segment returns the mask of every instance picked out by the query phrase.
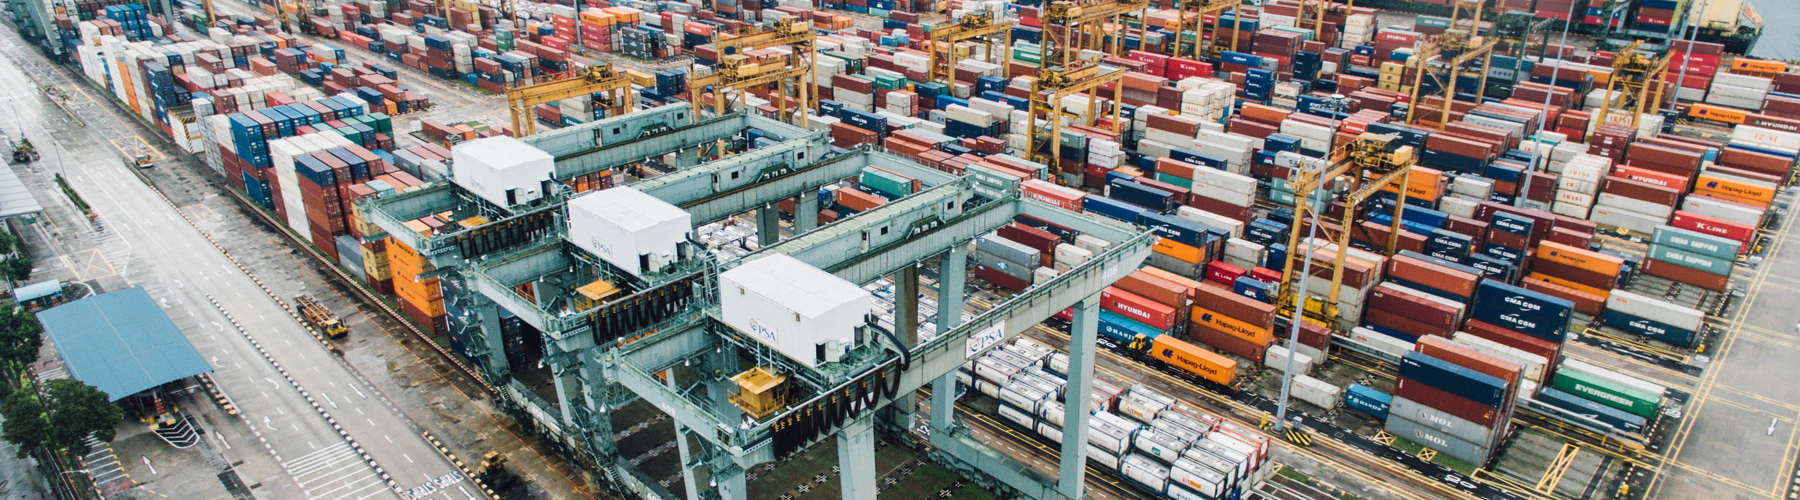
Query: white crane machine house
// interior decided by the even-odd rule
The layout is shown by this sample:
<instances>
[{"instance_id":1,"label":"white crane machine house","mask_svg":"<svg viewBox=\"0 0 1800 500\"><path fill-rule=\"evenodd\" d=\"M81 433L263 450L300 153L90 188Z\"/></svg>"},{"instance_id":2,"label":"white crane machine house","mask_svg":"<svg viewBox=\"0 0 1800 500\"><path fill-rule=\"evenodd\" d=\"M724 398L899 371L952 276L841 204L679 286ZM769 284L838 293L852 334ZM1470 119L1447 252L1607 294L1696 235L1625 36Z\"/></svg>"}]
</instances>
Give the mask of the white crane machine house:
<instances>
[{"instance_id":1,"label":"white crane machine house","mask_svg":"<svg viewBox=\"0 0 1800 500\"><path fill-rule=\"evenodd\" d=\"M629 273L639 276L673 263L680 258L678 246L686 241L692 226L691 214L680 208L631 187L614 187L576 197L567 203L568 238L582 249Z\"/></svg>"},{"instance_id":2,"label":"white crane machine house","mask_svg":"<svg viewBox=\"0 0 1800 500\"><path fill-rule=\"evenodd\" d=\"M720 274L719 279L721 310L724 322L801 364L810 368L822 363L836 362L859 342L858 329L867 323L866 317L873 309L875 297L859 286L787 255L777 254L756 259Z\"/></svg>"},{"instance_id":3,"label":"white crane machine house","mask_svg":"<svg viewBox=\"0 0 1800 500\"><path fill-rule=\"evenodd\" d=\"M536 200L546 195L545 183L551 180L554 170L554 157L542 150L515 138L503 136L495 136L461 143L451 147L453 181L471 192L499 206L507 207Z\"/></svg>"}]
</instances>

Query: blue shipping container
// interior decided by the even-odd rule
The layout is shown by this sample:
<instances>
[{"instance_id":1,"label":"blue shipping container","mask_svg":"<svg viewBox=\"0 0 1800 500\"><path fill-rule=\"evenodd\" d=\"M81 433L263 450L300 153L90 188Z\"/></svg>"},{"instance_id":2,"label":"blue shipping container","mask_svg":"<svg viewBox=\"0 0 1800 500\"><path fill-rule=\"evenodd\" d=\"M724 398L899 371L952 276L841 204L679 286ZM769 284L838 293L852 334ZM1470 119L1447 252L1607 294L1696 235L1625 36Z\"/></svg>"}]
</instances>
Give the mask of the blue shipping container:
<instances>
[{"instance_id":1,"label":"blue shipping container","mask_svg":"<svg viewBox=\"0 0 1800 500\"><path fill-rule=\"evenodd\" d=\"M1352 384L1345 390L1345 402L1350 408L1367 413L1381 420L1386 420L1392 399L1390 395L1360 384Z\"/></svg>"},{"instance_id":2,"label":"blue shipping container","mask_svg":"<svg viewBox=\"0 0 1800 500\"><path fill-rule=\"evenodd\" d=\"M1143 212L1144 208L1121 201L1096 195L1090 194L1083 199L1083 211L1093 213L1130 223L1136 223L1138 215Z\"/></svg>"},{"instance_id":3,"label":"blue shipping container","mask_svg":"<svg viewBox=\"0 0 1800 500\"><path fill-rule=\"evenodd\" d=\"M1545 386L1535 398L1539 401L1573 413L1595 419L1601 423L1623 432L1641 435L1647 422L1645 418L1568 393Z\"/></svg>"},{"instance_id":4,"label":"blue shipping container","mask_svg":"<svg viewBox=\"0 0 1800 500\"><path fill-rule=\"evenodd\" d=\"M1559 327L1565 326L1574 306L1573 302L1561 298L1492 280L1483 280L1477 286L1475 292L1475 304L1477 308L1488 308L1522 315L1527 319L1549 323Z\"/></svg>"},{"instance_id":5,"label":"blue shipping container","mask_svg":"<svg viewBox=\"0 0 1800 500\"><path fill-rule=\"evenodd\" d=\"M1197 222L1177 217L1147 211L1139 213L1138 218L1135 222L1152 230L1159 236L1181 243L1197 247L1203 247L1206 240L1207 228Z\"/></svg>"},{"instance_id":6,"label":"blue shipping container","mask_svg":"<svg viewBox=\"0 0 1800 500\"><path fill-rule=\"evenodd\" d=\"M1101 310L1098 320L1098 332L1100 336L1122 344L1128 343L1139 335L1143 335L1146 340L1152 340L1161 335L1162 331L1108 310Z\"/></svg>"},{"instance_id":7,"label":"blue shipping container","mask_svg":"<svg viewBox=\"0 0 1800 500\"><path fill-rule=\"evenodd\" d=\"M1606 324L1625 331L1665 342L1682 347L1692 347L1695 339L1694 332L1668 324L1608 309L1604 311L1602 317Z\"/></svg>"},{"instance_id":8,"label":"blue shipping container","mask_svg":"<svg viewBox=\"0 0 1800 500\"><path fill-rule=\"evenodd\" d=\"M1418 352L1408 352L1403 355L1399 371L1399 375L1492 408L1498 408L1504 403L1506 394L1506 382L1498 378L1488 375Z\"/></svg>"}]
</instances>

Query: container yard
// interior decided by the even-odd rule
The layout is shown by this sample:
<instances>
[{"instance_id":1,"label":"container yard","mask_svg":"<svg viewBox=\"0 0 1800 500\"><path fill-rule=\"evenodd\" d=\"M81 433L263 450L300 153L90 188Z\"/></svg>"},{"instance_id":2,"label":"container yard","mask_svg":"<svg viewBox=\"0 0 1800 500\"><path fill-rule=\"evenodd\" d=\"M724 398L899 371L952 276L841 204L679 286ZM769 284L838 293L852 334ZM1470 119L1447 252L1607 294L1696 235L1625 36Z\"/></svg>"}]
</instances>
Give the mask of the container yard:
<instances>
[{"instance_id":1,"label":"container yard","mask_svg":"<svg viewBox=\"0 0 1800 500\"><path fill-rule=\"evenodd\" d=\"M277 306L242 343L196 342L217 368L214 403L182 408L223 432L201 449L238 460L226 467L175 457L156 466L206 479L206 486L153 480L151 442L139 472L126 450L108 452L133 487L196 498L299 489L303 498L822 498L1281 499L1773 498L1800 494L1800 396L1791 387L1800 278L1785 251L1800 136L1800 63L1751 57L1762 29L1759 0L989 1L864 0L519 2L7 0L7 76L30 106L5 132L20 190L64 197L43 218L8 222L35 250L56 255L30 278L164 289L178 301L212 305L183 330L196 340L240 323L227 311ZM229 295L197 266L133 255L173 230L203 237L192 251L251 286ZM353 492L315 490L310 464L340 455ZM122 484L76 465L60 465L68 490L112 491ZM421 391L398 352L408 351L456 396ZM287 378L293 390L240 375L239 357ZM255 247L219 243L225 235L262 238ZM281 345L290 376L260 344ZM229 451L262 440L268 454Z\"/></svg>"}]
</instances>

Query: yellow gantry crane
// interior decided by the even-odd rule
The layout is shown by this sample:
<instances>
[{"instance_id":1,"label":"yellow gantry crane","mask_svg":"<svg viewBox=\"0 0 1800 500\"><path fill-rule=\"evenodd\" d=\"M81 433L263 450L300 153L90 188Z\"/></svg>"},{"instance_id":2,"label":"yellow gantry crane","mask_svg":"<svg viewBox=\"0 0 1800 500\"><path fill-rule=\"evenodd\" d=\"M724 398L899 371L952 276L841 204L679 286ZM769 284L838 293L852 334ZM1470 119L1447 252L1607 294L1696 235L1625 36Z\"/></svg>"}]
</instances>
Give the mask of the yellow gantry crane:
<instances>
[{"instance_id":1,"label":"yellow gantry crane","mask_svg":"<svg viewBox=\"0 0 1800 500\"><path fill-rule=\"evenodd\" d=\"M1150 2L1146 0L1109 0L1097 2L1080 2L1069 0L1057 0L1046 5L1040 14L1043 22L1042 67L1060 66L1074 58L1075 52L1082 49L1101 50L1109 54L1122 55L1124 44L1124 16L1134 15L1139 19L1145 19ZM1101 43L1109 27L1115 27L1120 30L1109 45Z\"/></svg>"},{"instance_id":2,"label":"yellow gantry crane","mask_svg":"<svg viewBox=\"0 0 1800 500\"><path fill-rule=\"evenodd\" d=\"M1614 71L1607 84L1606 101L1599 113L1598 124L1617 123L1637 127L1640 118L1647 110L1654 111L1660 107L1664 89L1667 85L1667 71L1673 51L1650 54L1641 49L1642 40L1635 40L1616 55L1613 64ZM1612 115L1628 113L1630 117L1621 119Z\"/></svg>"},{"instance_id":3,"label":"yellow gantry crane","mask_svg":"<svg viewBox=\"0 0 1800 500\"><path fill-rule=\"evenodd\" d=\"M1433 77L1438 88L1424 97L1442 96L1441 111L1432 125L1441 130L1447 126L1457 81L1465 66L1476 61L1480 62L1477 91L1484 94L1491 66L1493 49L1498 45L1496 39L1478 34L1482 20L1483 2L1472 2L1475 6L1465 10L1463 1L1455 1L1449 29L1443 33L1427 38L1413 57L1409 59L1408 66L1412 66L1412 60L1418 61L1413 78L1406 123L1415 125L1424 117L1419 111L1429 106L1420 100L1427 76ZM1466 29L1460 26L1464 13L1473 14ZM1436 75L1440 71L1447 74L1445 78L1437 80ZM1442 70L1433 66L1442 64Z\"/></svg>"},{"instance_id":4,"label":"yellow gantry crane","mask_svg":"<svg viewBox=\"0 0 1800 500\"><path fill-rule=\"evenodd\" d=\"M1062 104L1064 98L1082 93L1089 93L1085 124L1091 126L1097 121L1098 103L1095 90L1108 83L1120 84L1125 73L1122 69L1102 66L1096 62L1079 61L1071 66L1042 66L1033 82L1029 111L1032 120L1047 119L1049 124L1033 123L1030 129L1028 149L1033 160L1045 164L1054 172L1061 173L1061 149L1064 111ZM1111 132L1118 133L1120 111L1119 106L1113 105L1111 111Z\"/></svg>"},{"instance_id":5,"label":"yellow gantry crane","mask_svg":"<svg viewBox=\"0 0 1800 500\"><path fill-rule=\"evenodd\" d=\"M771 29L731 36L721 35L714 43L720 58L710 75L689 78L689 97L696 119L700 116L703 105L701 97L707 87L712 87L715 113L727 113L726 95L734 91L741 97L749 88L778 83L777 106L786 117L789 92L796 94L800 110L799 116L788 121L803 127L808 127L810 110L817 107L816 34L810 26L793 18L785 18L777 21ZM741 51L765 48L786 45L793 49L781 67L773 67L771 63L754 60L742 55Z\"/></svg>"},{"instance_id":6,"label":"yellow gantry crane","mask_svg":"<svg viewBox=\"0 0 1800 500\"><path fill-rule=\"evenodd\" d=\"M1201 58L1216 59L1228 45L1229 50L1236 51L1238 38L1235 34L1239 28L1242 0L1182 0L1180 7L1180 17L1177 25L1171 54L1177 57L1183 57L1183 42L1190 32L1194 38L1187 57L1196 59ZM1233 35L1228 43L1222 46L1218 38L1219 24L1217 17L1229 10L1234 14L1231 28ZM1200 53L1200 46L1208 33L1213 35L1205 53ZM1209 26L1204 20L1206 16L1215 16L1214 22Z\"/></svg>"},{"instance_id":7,"label":"yellow gantry crane","mask_svg":"<svg viewBox=\"0 0 1800 500\"><path fill-rule=\"evenodd\" d=\"M532 106L565 99L600 94L606 95L604 106L613 111L609 115L630 111L634 105L631 77L624 72L617 71L608 63L600 62L565 77L539 83L528 82L507 90L508 101L514 133L522 137L535 134L535 120L532 116Z\"/></svg>"},{"instance_id":8,"label":"yellow gantry crane","mask_svg":"<svg viewBox=\"0 0 1800 500\"><path fill-rule=\"evenodd\" d=\"M1008 61L1012 43L1011 31L1014 25L1012 21L995 24L991 12L964 14L957 24L937 27L928 34L928 65L931 81L950 85L954 76L954 66L958 58L955 47L959 42L976 39L984 44L985 60L1004 66Z\"/></svg>"},{"instance_id":9,"label":"yellow gantry crane","mask_svg":"<svg viewBox=\"0 0 1800 500\"><path fill-rule=\"evenodd\" d=\"M1345 207L1334 239L1336 248L1330 270L1332 277L1327 299L1321 302L1309 302L1305 309L1309 317L1325 321L1327 325L1337 325L1337 308L1351 232L1357 230L1356 209L1363 201L1393 186L1399 187L1385 248L1388 255L1396 253L1411 168L1417 157L1412 147L1402 145L1397 135L1366 133L1333 151L1329 165L1317 170L1295 170L1289 182L1295 197L1293 223L1290 231L1279 294L1279 310L1290 311L1307 292L1300 287L1299 254L1305 253L1303 243L1309 218L1315 224L1324 219L1309 200L1330 201L1320 190L1341 194Z\"/></svg>"}]
</instances>

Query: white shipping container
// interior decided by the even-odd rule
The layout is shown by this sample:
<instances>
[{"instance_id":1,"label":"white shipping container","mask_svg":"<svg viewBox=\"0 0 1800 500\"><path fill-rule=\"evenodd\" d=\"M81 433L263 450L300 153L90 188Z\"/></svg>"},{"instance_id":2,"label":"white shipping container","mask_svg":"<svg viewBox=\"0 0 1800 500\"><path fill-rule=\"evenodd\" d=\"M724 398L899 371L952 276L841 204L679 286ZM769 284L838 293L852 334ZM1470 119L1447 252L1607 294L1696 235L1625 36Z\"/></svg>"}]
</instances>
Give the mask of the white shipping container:
<instances>
[{"instance_id":1,"label":"white shipping container","mask_svg":"<svg viewBox=\"0 0 1800 500\"><path fill-rule=\"evenodd\" d=\"M554 158L544 151L512 137L496 136L468 141L454 145L451 150L454 167L452 174L455 183L471 192L499 206L508 207L533 201L545 195L544 184L550 180L554 171Z\"/></svg>"},{"instance_id":2,"label":"white shipping container","mask_svg":"<svg viewBox=\"0 0 1800 500\"><path fill-rule=\"evenodd\" d=\"M1119 413L1141 422L1149 422L1154 420L1159 413L1168 408L1169 403L1137 392L1127 392L1119 398L1117 404Z\"/></svg>"},{"instance_id":3,"label":"white shipping container","mask_svg":"<svg viewBox=\"0 0 1800 500\"><path fill-rule=\"evenodd\" d=\"M997 411L1000 417L1005 420L1026 429L1032 429L1035 423L1031 416L1017 409L1004 405L997 406Z\"/></svg>"},{"instance_id":4,"label":"white shipping container","mask_svg":"<svg viewBox=\"0 0 1800 500\"><path fill-rule=\"evenodd\" d=\"M1609 204L1604 200L1594 206L1588 217L1593 222L1644 234L1650 234L1654 228L1667 222L1666 218L1652 216L1631 210L1620 208Z\"/></svg>"},{"instance_id":5,"label":"white shipping container","mask_svg":"<svg viewBox=\"0 0 1800 500\"><path fill-rule=\"evenodd\" d=\"M1334 409L1342 399L1342 388L1324 381L1305 375L1296 375L1292 380L1291 395L1295 398L1312 404L1326 410Z\"/></svg>"},{"instance_id":6,"label":"white shipping container","mask_svg":"<svg viewBox=\"0 0 1800 500\"><path fill-rule=\"evenodd\" d=\"M1134 436L1133 443L1136 452L1155 459L1164 464L1172 463L1178 459L1181 453L1187 449L1188 441L1183 441L1177 436L1154 429L1142 429Z\"/></svg>"},{"instance_id":7,"label":"white shipping container","mask_svg":"<svg viewBox=\"0 0 1800 500\"><path fill-rule=\"evenodd\" d=\"M1452 341L1463 345L1479 352L1518 364L1522 367L1523 371L1522 377L1527 380L1542 380L1543 370L1547 363L1546 359L1542 356L1526 352L1482 337L1459 331L1452 336Z\"/></svg>"},{"instance_id":8,"label":"white shipping container","mask_svg":"<svg viewBox=\"0 0 1800 500\"><path fill-rule=\"evenodd\" d=\"M1272 345L1265 351L1264 365L1277 371L1287 370L1290 352L1285 346L1277 345ZM1303 375L1309 372L1313 359L1302 354L1292 353L1293 360L1292 367L1296 374Z\"/></svg>"},{"instance_id":9,"label":"white shipping container","mask_svg":"<svg viewBox=\"0 0 1800 500\"><path fill-rule=\"evenodd\" d=\"M1152 459L1133 453L1124 457L1122 461L1121 472L1124 476L1156 492L1162 492L1166 490L1169 474L1168 467L1158 463Z\"/></svg>"},{"instance_id":10,"label":"white shipping container","mask_svg":"<svg viewBox=\"0 0 1800 500\"><path fill-rule=\"evenodd\" d=\"M1248 477L1252 471L1253 464L1249 454L1244 451L1210 439L1203 439L1192 446L1186 456L1197 461L1204 457L1213 457L1232 466L1231 475L1234 481L1241 480Z\"/></svg>"},{"instance_id":11,"label":"white shipping container","mask_svg":"<svg viewBox=\"0 0 1800 500\"><path fill-rule=\"evenodd\" d=\"M1039 408L1036 412L1036 417L1040 421L1049 423L1059 428L1063 426L1065 414L1065 407L1062 403L1051 400L1048 400L1039 402Z\"/></svg>"},{"instance_id":12,"label":"white shipping container","mask_svg":"<svg viewBox=\"0 0 1800 500\"><path fill-rule=\"evenodd\" d=\"M1062 443L1063 433L1060 427L1055 426L1045 422L1038 422L1034 428L1036 433L1059 445Z\"/></svg>"},{"instance_id":13,"label":"white shipping container","mask_svg":"<svg viewBox=\"0 0 1800 500\"><path fill-rule=\"evenodd\" d=\"M1684 200L1681 210L1699 215L1716 218L1739 224L1755 227L1761 226L1765 210L1760 208L1700 195L1689 195Z\"/></svg>"},{"instance_id":14,"label":"white shipping container","mask_svg":"<svg viewBox=\"0 0 1800 500\"><path fill-rule=\"evenodd\" d=\"M1049 397L1049 393L1037 387L1015 381L1007 384L1002 384L999 396L1000 401L1030 414L1036 414L1040 408L1039 403Z\"/></svg>"},{"instance_id":15,"label":"white shipping container","mask_svg":"<svg viewBox=\"0 0 1800 500\"><path fill-rule=\"evenodd\" d=\"M1439 210L1451 215L1467 218L1473 218L1479 203L1458 193L1459 194L1441 198L1439 204Z\"/></svg>"},{"instance_id":16,"label":"white shipping container","mask_svg":"<svg viewBox=\"0 0 1800 500\"><path fill-rule=\"evenodd\" d=\"M1725 85L1741 87L1751 90L1766 92L1772 88L1772 80L1768 78L1736 73L1720 72L1714 76L1713 86Z\"/></svg>"},{"instance_id":17,"label":"white shipping container","mask_svg":"<svg viewBox=\"0 0 1800 500\"><path fill-rule=\"evenodd\" d=\"M568 201L567 238L577 246L633 275L654 271L679 259L677 246L685 241L692 228L692 216L680 208L628 186L623 186L587 193Z\"/></svg>"},{"instance_id":18,"label":"white shipping container","mask_svg":"<svg viewBox=\"0 0 1800 500\"><path fill-rule=\"evenodd\" d=\"M778 254L754 260L719 275L722 314L724 322L810 368L821 362L816 353L822 345L828 358L850 348L858 327L864 323L864 316L872 310L874 298L870 293L851 283L789 256Z\"/></svg>"},{"instance_id":19,"label":"white shipping container","mask_svg":"<svg viewBox=\"0 0 1800 500\"><path fill-rule=\"evenodd\" d=\"M1088 460L1100 465L1104 469L1110 472L1115 472L1119 470L1120 466L1120 460L1117 454L1111 453L1102 448L1090 443L1086 445L1087 449L1086 456Z\"/></svg>"},{"instance_id":20,"label":"white shipping container","mask_svg":"<svg viewBox=\"0 0 1800 500\"><path fill-rule=\"evenodd\" d=\"M1205 467L1220 474L1226 487L1230 488L1239 479L1238 470L1238 463L1214 454L1198 444L1189 448L1182 456L1181 461L1187 462Z\"/></svg>"},{"instance_id":21,"label":"white shipping container","mask_svg":"<svg viewBox=\"0 0 1800 500\"><path fill-rule=\"evenodd\" d=\"M1223 472L1203 464L1187 460L1178 460L1172 468L1170 478L1177 484L1198 493L1206 498L1221 498L1227 488L1228 478Z\"/></svg>"},{"instance_id":22,"label":"white shipping container","mask_svg":"<svg viewBox=\"0 0 1800 500\"><path fill-rule=\"evenodd\" d=\"M1643 295L1620 289L1614 291L1607 297L1606 310L1616 311L1625 314L1666 324L1691 331L1697 331L1704 323L1705 313L1696 309L1679 305L1660 299Z\"/></svg>"},{"instance_id":23,"label":"white shipping container","mask_svg":"<svg viewBox=\"0 0 1800 500\"><path fill-rule=\"evenodd\" d=\"M1602 368L1586 362L1571 358L1565 358L1558 369L1570 369L1610 380L1652 394L1660 396L1666 393L1667 387L1624 374L1615 370Z\"/></svg>"},{"instance_id":24,"label":"white shipping container","mask_svg":"<svg viewBox=\"0 0 1800 500\"><path fill-rule=\"evenodd\" d=\"M1733 129L1732 138L1732 143L1765 147L1787 151L1800 151L1800 133L1788 132L1769 128L1746 125L1738 125Z\"/></svg>"},{"instance_id":25,"label":"white shipping container","mask_svg":"<svg viewBox=\"0 0 1800 500\"><path fill-rule=\"evenodd\" d=\"M1401 356L1414 348L1414 343L1402 340L1383 334L1374 331L1365 327L1356 327L1351 330L1350 335L1343 337L1353 341L1357 344L1386 355L1390 355L1396 364Z\"/></svg>"},{"instance_id":26,"label":"white shipping container","mask_svg":"<svg viewBox=\"0 0 1800 500\"><path fill-rule=\"evenodd\" d=\"M1177 208L1177 216L1186 219L1200 223L1205 226L1222 232L1231 237L1242 237L1243 222L1235 219L1189 206L1184 205Z\"/></svg>"},{"instance_id":27,"label":"white shipping container","mask_svg":"<svg viewBox=\"0 0 1800 500\"><path fill-rule=\"evenodd\" d=\"M1113 455L1119 455L1129 451L1131 435L1137 429L1125 427L1105 419L1090 419L1089 424L1088 443Z\"/></svg>"}]
</instances>

